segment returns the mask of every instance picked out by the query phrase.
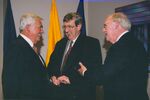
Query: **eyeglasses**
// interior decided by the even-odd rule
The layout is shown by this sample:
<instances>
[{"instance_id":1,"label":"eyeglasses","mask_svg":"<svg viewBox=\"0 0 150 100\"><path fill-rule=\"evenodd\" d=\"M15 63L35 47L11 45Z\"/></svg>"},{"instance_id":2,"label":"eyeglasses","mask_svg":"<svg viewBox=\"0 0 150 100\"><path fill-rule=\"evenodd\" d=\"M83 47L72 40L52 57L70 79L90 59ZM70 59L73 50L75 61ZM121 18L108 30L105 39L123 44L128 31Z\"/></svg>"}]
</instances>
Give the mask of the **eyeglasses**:
<instances>
[{"instance_id":1,"label":"eyeglasses","mask_svg":"<svg viewBox=\"0 0 150 100\"><path fill-rule=\"evenodd\" d=\"M68 26L63 25L62 28L64 29L68 29L66 28L70 29L73 29L75 26L68 25Z\"/></svg>"}]
</instances>

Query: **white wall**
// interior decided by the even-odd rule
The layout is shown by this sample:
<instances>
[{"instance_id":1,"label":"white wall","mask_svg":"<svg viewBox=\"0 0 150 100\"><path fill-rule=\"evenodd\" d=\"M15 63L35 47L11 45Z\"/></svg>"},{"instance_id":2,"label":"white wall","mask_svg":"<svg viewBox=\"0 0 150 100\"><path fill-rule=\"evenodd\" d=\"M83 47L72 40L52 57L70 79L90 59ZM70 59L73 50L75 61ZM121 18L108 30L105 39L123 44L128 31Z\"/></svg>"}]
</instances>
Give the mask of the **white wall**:
<instances>
[{"instance_id":1,"label":"white wall","mask_svg":"<svg viewBox=\"0 0 150 100\"><path fill-rule=\"evenodd\" d=\"M96 37L100 40L102 51L103 56L103 60L105 59L106 51L102 46L103 46L104 42L104 35L102 31L104 21L107 16L115 11L114 9L118 7L124 6L130 4L140 1L143 1L141 0L130 0L130 3L128 0L125 2L92 2L88 4L88 22L89 26L88 24L89 35L94 36L92 37ZM121 1L123 0L119 0Z\"/></svg>"},{"instance_id":2,"label":"white wall","mask_svg":"<svg viewBox=\"0 0 150 100\"><path fill-rule=\"evenodd\" d=\"M86 1L85 6L85 11L87 31L88 35L98 38L100 40L101 46L102 46L104 42L104 36L101 30L102 30L104 20L107 15L113 13L115 8L130 4L138 2L144 0L120 0L123 2L119 2L119 0L107 0L104 2L101 2L105 0L85 0ZM42 48L41 56L42 55L44 59L46 55L47 43L47 34L49 22L49 17L51 5L51 0L10 0L12 5L12 7L15 23L17 33L19 34L19 21L22 14L28 12L33 12L39 15L44 19L43 24L44 28L44 32L43 36L44 40L44 45ZM57 7L61 24L62 27L62 20L65 14L66 14L69 12L76 12L79 0L56 0L57 2ZM2 34L3 30L3 26L2 29L0 29L0 46L2 47L2 39L3 35ZM0 56L0 73L1 75L2 65L2 56ZM104 50L106 49L100 48L102 49L103 59L105 58L106 51ZM4 7L3 6L2 0L0 2L0 7ZM0 50L0 55L2 55L2 49L1 47ZM1 86L0 84L0 94L1 94ZM114 2L106 2L107 1L116 1ZM0 19L0 21L2 20L4 19ZM0 96L1 97L3 96L1 95ZM0 97L0 100L2 99ZM96 1L94 2L91 1ZM0 25L2 26L4 25Z\"/></svg>"},{"instance_id":3,"label":"white wall","mask_svg":"<svg viewBox=\"0 0 150 100\"><path fill-rule=\"evenodd\" d=\"M19 26L19 22L20 16L24 13L28 12L32 12L37 14L41 16L44 20L43 22L44 30L43 39L44 37L44 46L42 48L42 52L41 52L44 59L46 55L47 43L47 38L48 40L47 34L49 22L49 18L51 5L51 0L11 0L12 6L15 22L17 33L19 33L19 29L18 31ZM62 20L64 15L69 12L75 12L77 8L78 2L78 0L56 0L57 2L57 7L60 20L61 25L62 27Z\"/></svg>"},{"instance_id":4,"label":"white wall","mask_svg":"<svg viewBox=\"0 0 150 100\"><path fill-rule=\"evenodd\" d=\"M101 44L101 47L103 58L104 61L106 55L106 51L103 47L104 41L104 36L102 30L104 21L106 17L107 16L112 13L113 13L115 8L123 6L134 3L139 2L144 0L131 0L127 2L128 1L126 0L126 2L92 2L88 4L88 31L90 36L98 38ZM150 98L150 73L149 75L148 90L147 88L148 92ZM98 100L101 100L101 98L102 97L98 96ZM96 90L99 92L101 92L101 90ZM100 89L102 88L100 87L99 87ZM123 0L119 0L121 1Z\"/></svg>"},{"instance_id":5,"label":"white wall","mask_svg":"<svg viewBox=\"0 0 150 100\"><path fill-rule=\"evenodd\" d=\"M0 76L1 76L3 63L2 64L3 60L3 0L0 0L0 17L1 15L0 20ZM0 78L0 100L2 100L2 88L1 81L1 77Z\"/></svg>"},{"instance_id":6,"label":"white wall","mask_svg":"<svg viewBox=\"0 0 150 100\"><path fill-rule=\"evenodd\" d=\"M85 11L87 31L88 35L95 37L99 39L101 43L101 45L103 45L104 35L103 35L101 30L103 26L103 22L106 16L111 13L114 12L114 8L137 2L142 0L131 0L127 2L100 2L103 0L94 0L97 2L92 2L92 0L84 0L86 1L85 6ZM17 33L19 33L19 22L20 16L24 13L29 12L33 12L41 16L44 20L43 25L44 23L44 31L45 31L43 35L44 41L44 45L42 48L42 55L44 59L46 55L47 43L47 38L48 40L47 34L49 22L49 17L51 5L51 0L15 0L11 0L14 17L16 28ZM65 14L66 14L69 12L76 12L78 6L79 0L56 0L57 2L57 7L59 15L61 25L62 27L62 20ZM102 47L103 57L104 58L105 56L105 51ZM108 1L110 0L105 0Z\"/></svg>"}]
</instances>

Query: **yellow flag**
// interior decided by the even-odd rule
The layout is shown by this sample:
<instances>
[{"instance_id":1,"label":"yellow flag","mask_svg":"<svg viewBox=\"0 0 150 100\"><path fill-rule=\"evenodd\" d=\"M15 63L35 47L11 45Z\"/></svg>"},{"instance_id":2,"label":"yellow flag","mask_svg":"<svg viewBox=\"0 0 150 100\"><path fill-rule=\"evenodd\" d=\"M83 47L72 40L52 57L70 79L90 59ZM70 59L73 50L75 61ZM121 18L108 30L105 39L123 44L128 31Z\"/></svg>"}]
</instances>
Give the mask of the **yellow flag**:
<instances>
[{"instance_id":1,"label":"yellow flag","mask_svg":"<svg viewBox=\"0 0 150 100\"><path fill-rule=\"evenodd\" d=\"M50 21L48 29L48 45L46 59L46 65L48 65L50 57L55 47L56 42L60 40L62 36L61 35L60 25L59 20L57 9L56 5L56 1L54 0L52 0L51 6L50 17Z\"/></svg>"}]
</instances>

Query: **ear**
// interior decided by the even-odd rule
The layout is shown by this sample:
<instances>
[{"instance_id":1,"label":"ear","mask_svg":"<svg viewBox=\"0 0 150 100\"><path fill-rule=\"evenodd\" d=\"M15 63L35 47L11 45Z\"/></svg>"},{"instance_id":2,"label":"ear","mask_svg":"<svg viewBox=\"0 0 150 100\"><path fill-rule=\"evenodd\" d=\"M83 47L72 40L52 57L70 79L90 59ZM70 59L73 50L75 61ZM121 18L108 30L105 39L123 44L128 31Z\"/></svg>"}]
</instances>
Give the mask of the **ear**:
<instances>
[{"instance_id":1,"label":"ear","mask_svg":"<svg viewBox=\"0 0 150 100\"><path fill-rule=\"evenodd\" d=\"M81 30L82 25L80 23L77 27L78 30Z\"/></svg>"},{"instance_id":2,"label":"ear","mask_svg":"<svg viewBox=\"0 0 150 100\"><path fill-rule=\"evenodd\" d=\"M119 27L119 23L117 22L113 22L113 28L116 29Z\"/></svg>"},{"instance_id":3,"label":"ear","mask_svg":"<svg viewBox=\"0 0 150 100\"><path fill-rule=\"evenodd\" d=\"M25 29L28 33L30 30L30 25L26 25Z\"/></svg>"}]
</instances>

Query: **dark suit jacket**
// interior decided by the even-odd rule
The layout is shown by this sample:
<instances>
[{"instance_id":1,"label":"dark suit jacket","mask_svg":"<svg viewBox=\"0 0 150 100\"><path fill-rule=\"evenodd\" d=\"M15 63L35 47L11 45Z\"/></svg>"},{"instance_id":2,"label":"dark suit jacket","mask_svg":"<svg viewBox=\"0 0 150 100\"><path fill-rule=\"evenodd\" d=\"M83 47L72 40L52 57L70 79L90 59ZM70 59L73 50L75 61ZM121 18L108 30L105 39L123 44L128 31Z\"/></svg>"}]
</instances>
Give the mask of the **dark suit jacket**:
<instances>
[{"instance_id":1,"label":"dark suit jacket","mask_svg":"<svg viewBox=\"0 0 150 100\"><path fill-rule=\"evenodd\" d=\"M28 99L49 99L49 95L46 94L50 94L49 89L50 82L49 81L46 72L46 70L43 65L38 56L27 42L20 36L11 44L11 45L5 57L4 58L4 64L3 69L2 80L4 96L5 99L19 99L17 100Z\"/></svg>"},{"instance_id":2,"label":"dark suit jacket","mask_svg":"<svg viewBox=\"0 0 150 100\"><path fill-rule=\"evenodd\" d=\"M91 73L87 71L85 74L85 77L89 77L93 78L97 83L105 85L104 86L104 99L107 100L148 100L147 91L146 92L147 88L148 70L148 62L146 53L142 43L141 43L130 33L125 33L119 40L119 41L112 45L108 51L103 67L104 68L95 71L92 77Z\"/></svg>"},{"instance_id":3,"label":"dark suit jacket","mask_svg":"<svg viewBox=\"0 0 150 100\"><path fill-rule=\"evenodd\" d=\"M62 61L63 55L65 50L66 44L68 40L67 38L64 38L57 43L54 51L51 56L49 65L48 66L49 75L50 77L54 75L57 76L64 75L68 76L71 82L71 84L69 85L62 85L54 89L56 93L56 97L62 99L64 97L64 98L64 100L94 100L96 94L95 85L90 84L85 81L81 75L77 72L78 67L79 67L78 63L81 62L87 66L89 70L92 70L101 65L102 60L101 55L100 44L98 40L91 37L85 36L80 35L77 39L72 49L67 61L66 65L62 74L60 72L60 68ZM58 88L58 92L57 90Z\"/></svg>"}]
</instances>

